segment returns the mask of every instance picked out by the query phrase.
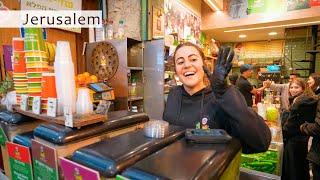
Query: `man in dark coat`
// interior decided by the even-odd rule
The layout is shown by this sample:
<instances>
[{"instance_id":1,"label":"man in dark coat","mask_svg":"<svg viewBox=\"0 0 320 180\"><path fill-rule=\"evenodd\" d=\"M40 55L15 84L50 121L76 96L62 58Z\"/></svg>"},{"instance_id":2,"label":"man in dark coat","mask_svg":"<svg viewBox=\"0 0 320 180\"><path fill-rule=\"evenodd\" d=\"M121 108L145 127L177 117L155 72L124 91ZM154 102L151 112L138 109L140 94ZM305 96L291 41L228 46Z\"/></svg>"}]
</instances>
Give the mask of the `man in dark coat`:
<instances>
[{"instance_id":1,"label":"man in dark coat","mask_svg":"<svg viewBox=\"0 0 320 180\"><path fill-rule=\"evenodd\" d=\"M307 156L307 159L312 163L312 167L313 179L315 180L319 180L320 178L320 101L318 100L317 110L316 115L314 122L306 122L300 126L300 129L302 133L309 136L313 136L313 138L311 148Z\"/></svg>"}]
</instances>

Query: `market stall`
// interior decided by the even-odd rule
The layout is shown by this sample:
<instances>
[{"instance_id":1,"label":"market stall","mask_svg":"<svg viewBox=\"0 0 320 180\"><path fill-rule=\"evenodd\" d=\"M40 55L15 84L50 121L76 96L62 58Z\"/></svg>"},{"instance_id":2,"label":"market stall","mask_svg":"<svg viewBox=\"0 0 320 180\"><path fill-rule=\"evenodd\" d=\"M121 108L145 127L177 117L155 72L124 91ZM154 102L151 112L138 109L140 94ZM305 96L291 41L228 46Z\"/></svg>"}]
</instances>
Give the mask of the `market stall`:
<instances>
[{"instance_id":1,"label":"market stall","mask_svg":"<svg viewBox=\"0 0 320 180\"><path fill-rule=\"evenodd\" d=\"M284 148L280 115L283 111L283 98L288 92L277 92L263 86L271 81L275 84L288 85L290 74L299 74L307 83L307 78L313 73L319 73L320 35L320 0L285 1L269 0L244 0L234 1L212 0L163 0L151 1L129 0L94 0L90 1L78 0L52 1L30 0L0 0L0 12L8 12L12 10L42 10L55 10L59 16L62 10L74 11L99 10L99 26L73 27L64 28L47 26L4 28L0 26L0 133L1 157L4 167L2 172L10 179L72 179L95 180L107 178L154 179L281 179ZM272 138L268 151L255 154L241 154L241 144L234 138L225 142L193 143L188 140L185 128L171 125L167 134L160 137L149 137L147 133L156 134L160 132L161 125L149 132L150 123L165 118L166 101L172 89L183 84L176 69L177 63L173 56L177 46L186 42L194 43L203 61L199 70L184 64L184 75L189 81L193 77L199 78L203 69L208 76L214 71L219 52L222 46L229 46L235 53L234 58L227 61L233 66L224 67L229 73L224 74L224 82L237 86L237 81L243 73L241 67L246 64L252 72L245 78L253 89L247 95L254 100L252 107L264 120L270 130ZM193 118L198 123L195 129L213 120L209 117ZM210 131L201 129L202 137L211 138L215 135L207 136ZM233 134L227 126L217 126ZM204 77L204 86L209 84L208 78ZM185 114L177 117L188 118ZM187 109L179 108L180 113Z\"/></svg>"}]
</instances>

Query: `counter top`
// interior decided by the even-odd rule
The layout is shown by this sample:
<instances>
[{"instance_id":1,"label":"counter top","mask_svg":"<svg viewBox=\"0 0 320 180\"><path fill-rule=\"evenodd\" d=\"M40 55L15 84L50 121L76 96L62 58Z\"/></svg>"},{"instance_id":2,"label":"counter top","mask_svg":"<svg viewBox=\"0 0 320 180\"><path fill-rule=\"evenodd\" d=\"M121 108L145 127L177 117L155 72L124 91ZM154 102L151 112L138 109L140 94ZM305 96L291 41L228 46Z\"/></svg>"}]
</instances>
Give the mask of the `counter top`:
<instances>
[{"instance_id":1,"label":"counter top","mask_svg":"<svg viewBox=\"0 0 320 180\"><path fill-rule=\"evenodd\" d=\"M131 125L148 121L149 117L144 113L136 113L125 111L117 111L108 113L108 118L107 122L94 124L87 126L83 127L80 129L75 128L71 128L56 124L47 124L38 126L34 131L34 135L39 138L43 139L52 143L60 145L90 137L94 135L113 130L123 127Z\"/></svg>"},{"instance_id":2,"label":"counter top","mask_svg":"<svg viewBox=\"0 0 320 180\"><path fill-rule=\"evenodd\" d=\"M164 179L219 179L237 154L241 151L241 146L239 140L232 139L228 144L201 144L187 143L184 138L155 153L140 161L122 173L122 175L131 179L157 179L155 178Z\"/></svg>"}]
</instances>

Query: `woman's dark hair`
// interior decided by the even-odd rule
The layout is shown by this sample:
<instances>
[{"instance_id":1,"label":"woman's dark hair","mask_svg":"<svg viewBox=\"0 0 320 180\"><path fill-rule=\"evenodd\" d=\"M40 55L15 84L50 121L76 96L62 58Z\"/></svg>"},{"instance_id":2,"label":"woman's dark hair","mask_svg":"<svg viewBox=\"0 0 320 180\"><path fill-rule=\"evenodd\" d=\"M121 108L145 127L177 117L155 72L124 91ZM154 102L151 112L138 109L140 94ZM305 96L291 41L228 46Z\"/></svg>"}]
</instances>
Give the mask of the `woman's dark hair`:
<instances>
[{"instance_id":1,"label":"woman's dark hair","mask_svg":"<svg viewBox=\"0 0 320 180\"><path fill-rule=\"evenodd\" d=\"M199 53L202 59L203 62L205 59L204 53L203 52L200 47L190 42L184 42L186 43L182 43L177 46L173 55L173 59L174 63L175 66L176 55L177 51L181 48L186 46L190 46L195 48Z\"/></svg>"},{"instance_id":2,"label":"woman's dark hair","mask_svg":"<svg viewBox=\"0 0 320 180\"><path fill-rule=\"evenodd\" d=\"M316 73L313 73L309 76L312 77L314 79L315 83L313 86L313 87L310 88L314 91L315 90L316 90L317 87L320 86L320 74Z\"/></svg>"}]
</instances>

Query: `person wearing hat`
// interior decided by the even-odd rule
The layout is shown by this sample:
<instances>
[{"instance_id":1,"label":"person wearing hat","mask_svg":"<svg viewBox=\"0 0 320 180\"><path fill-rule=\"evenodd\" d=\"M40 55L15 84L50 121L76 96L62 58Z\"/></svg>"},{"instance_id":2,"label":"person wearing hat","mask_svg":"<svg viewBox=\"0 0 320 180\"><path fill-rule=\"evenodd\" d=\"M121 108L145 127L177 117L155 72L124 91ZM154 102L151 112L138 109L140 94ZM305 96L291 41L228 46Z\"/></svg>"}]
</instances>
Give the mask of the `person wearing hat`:
<instances>
[{"instance_id":1,"label":"person wearing hat","mask_svg":"<svg viewBox=\"0 0 320 180\"><path fill-rule=\"evenodd\" d=\"M263 91L266 87L266 86L256 89L248 80L248 78L252 77L253 72L252 67L252 66L248 64L243 64L245 65L240 66L240 71L241 75L238 79L236 83L236 85L246 100L247 106L252 107L253 103L252 95L254 95L259 91Z\"/></svg>"}]
</instances>

